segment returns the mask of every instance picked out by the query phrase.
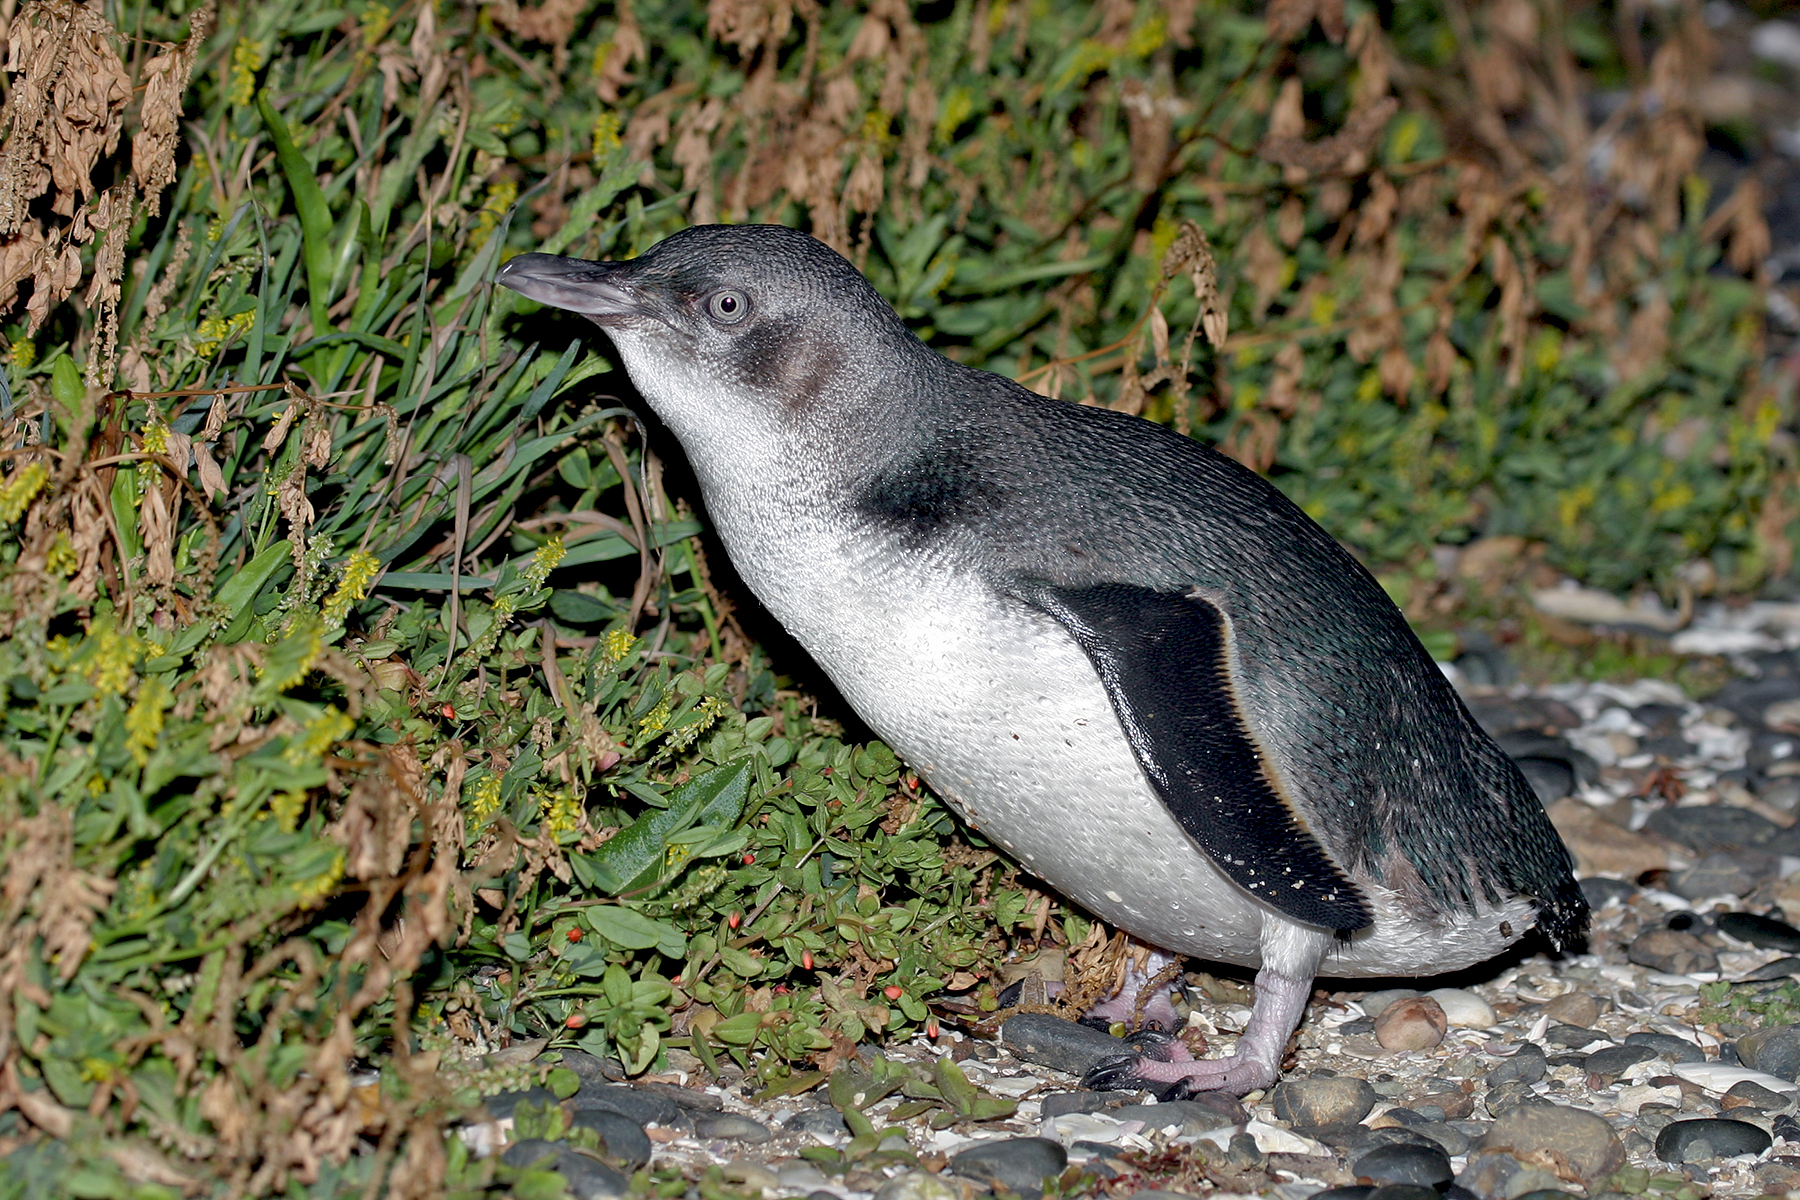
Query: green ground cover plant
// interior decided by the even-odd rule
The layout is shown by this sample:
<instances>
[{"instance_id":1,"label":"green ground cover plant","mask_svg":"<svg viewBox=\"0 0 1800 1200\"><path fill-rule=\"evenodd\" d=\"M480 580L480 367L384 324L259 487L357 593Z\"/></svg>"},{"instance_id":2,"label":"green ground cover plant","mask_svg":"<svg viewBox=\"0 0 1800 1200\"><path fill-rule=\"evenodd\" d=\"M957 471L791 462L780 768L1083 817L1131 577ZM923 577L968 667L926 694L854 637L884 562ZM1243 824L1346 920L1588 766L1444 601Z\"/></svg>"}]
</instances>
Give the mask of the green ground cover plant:
<instances>
[{"instance_id":1,"label":"green ground cover plant","mask_svg":"<svg viewBox=\"0 0 1800 1200\"><path fill-rule=\"evenodd\" d=\"M0 482L0 1195L555 1195L556 1178L472 1159L444 1127L488 1087L543 1077L519 1049L578 1047L642 1074L677 1049L780 1093L832 1079L856 1047L991 1012L999 963L1017 950L1066 955L1078 998L1116 963L1114 943L956 827L902 765L793 683L804 664L753 639L683 490L594 332L488 283L513 252L629 256L692 220L775 220L807 226L859 262L923 338L1057 396L1139 412L1215 441L1277 481L1378 568L1442 593L1434 546L1517 545L1512 560L1616 589L1710 578L1742 591L1784 576L1795 503L1787 402L1761 383L1756 263L1767 242L1753 189L1712 197L1693 172L1702 130L1683 97L1705 71L1705 30L1673 14L1646 28L1647 60L1621 59L1605 39L1611 10L1502 1L1439 12L1318 3L867 3L242 3L27 1L14 13L0 143L0 305L7 306ZM960 1076L918 1077L896 1064L875 1071L944 1124L998 1115ZM1638 97L1592 126L1572 78Z\"/></svg>"}]
</instances>

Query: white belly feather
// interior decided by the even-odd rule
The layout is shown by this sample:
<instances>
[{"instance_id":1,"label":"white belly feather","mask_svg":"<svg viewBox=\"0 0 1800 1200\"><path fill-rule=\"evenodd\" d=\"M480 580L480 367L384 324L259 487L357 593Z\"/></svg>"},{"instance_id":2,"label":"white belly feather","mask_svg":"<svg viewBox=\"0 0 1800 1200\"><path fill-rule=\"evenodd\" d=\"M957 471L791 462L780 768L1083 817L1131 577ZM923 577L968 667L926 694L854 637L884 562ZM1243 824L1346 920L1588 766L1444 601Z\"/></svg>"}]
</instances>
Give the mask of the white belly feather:
<instances>
[{"instance_id":1,"label":"white belly feather","mask_svg":"<svg viewBox=\"0 0 1800 1200\"><path fill-rule=\"evenodd\" d=\"M816 524L803 539L791 525L777 544L768 544L766 515L757 536L733 537L730 520L719 520L740 573L794 636L812 653L862 719L975 828L1071 899L1107 922L1161 948L1217 961L1257 967L1265 922L1287 920L1227 879L1182 831L1139 767L1099 680L1081 649L1052 619L998 598L976 575L952 571L929 557L869 560L870 547ZM1359 878L1375 913L1374 924L1333 949L1321 973L1350 975L1429 974L1468 966L1498 953L1530 927L1532 907L1523 899L1446 923L1424 922L1404 913L1385 889Z\"/></svg>"}]
</instances>

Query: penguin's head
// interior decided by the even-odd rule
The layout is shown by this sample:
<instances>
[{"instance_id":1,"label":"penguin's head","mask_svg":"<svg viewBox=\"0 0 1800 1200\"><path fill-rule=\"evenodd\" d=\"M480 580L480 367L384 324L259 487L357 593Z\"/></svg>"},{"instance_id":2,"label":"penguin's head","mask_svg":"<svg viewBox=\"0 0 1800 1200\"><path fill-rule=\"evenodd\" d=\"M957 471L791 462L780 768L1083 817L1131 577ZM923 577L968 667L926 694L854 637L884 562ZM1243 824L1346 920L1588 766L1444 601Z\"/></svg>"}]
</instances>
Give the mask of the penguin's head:
<instances>
[{"instance_id":1,"label":"penguin's head","mask_svg":"<svg viewBox=\"0 0 1800 1200\"><path fill-rule=\"evenodd\" d=\"M793 442L795 434L842 426L843 408L865 407L897 365L916 361L921 348L890 307L849 262L819 241L799 231L775 225L693 226L657 244L640 258L619 262L596 262L534 253L517 256L501 266L495 282L542 303L584 314L608 333L638 388L696 458L739 448L760 431L764 441Z\"/></svg>"}]
</instances>

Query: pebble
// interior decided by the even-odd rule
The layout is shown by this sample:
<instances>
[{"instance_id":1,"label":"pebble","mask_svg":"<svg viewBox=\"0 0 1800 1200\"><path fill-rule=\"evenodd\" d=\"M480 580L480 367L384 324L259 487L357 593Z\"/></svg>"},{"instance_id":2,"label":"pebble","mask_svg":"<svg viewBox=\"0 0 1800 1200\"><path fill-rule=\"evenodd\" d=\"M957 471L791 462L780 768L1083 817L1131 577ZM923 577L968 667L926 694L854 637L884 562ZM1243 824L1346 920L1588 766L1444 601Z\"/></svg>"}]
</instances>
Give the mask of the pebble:
<instances>
[{"instance_id":1,"label":"pebble","mask_svg":"<svg viewBox=\"0 0 1800 1200\"><path fill-rule=\"evenodd\" d=\"M1667 890L1688 899L1697 900L1723 895L1742 896L1750 892L1763 877L1770 873L1775 861L1772 856L1752 854L1745 851L1711 853L1690 867L1671 875Z\"/></svg>"},{"instance_id":2,"label":"pebble","mask_svg":"<svg viewBox=\"0 0 1800 1200\"><path fill-rule=\"evenodd\" d=\"M1365 995L1360 1003L1365 1015L1372 1019L1377 1017L1387 1008L1397 1001L1421 995L1416 989L1403 988L1374 991Z\"/></svg>"},{"instance_id":3,"label":"pebble","mask_svg":"<svg viewBox=\"0 0 1800 1200\"><path fill-rule=\"evenodd\" d=\"M683 1110L667 1097L621 1085L606 1085L590 1087L584 1085L568 1102L573 1111L601 1110L619 1113L643 1125L655 1124L670 1127L681 1122Z\"/></svg>"},{"instance_id":4,"label":"pebble","mask_svg":"<svg viewBox=\"0 0 1800 1200\"><path fill-rule=\"evenodd\" d=\"M1716 919L1715 926L1720 932L1754 947L1800 953L1800 929L1771 917L1742 912L1725 913Z\"/></svg>"},{"instance_id":5,"label":"pebble","mask_svg":"<svg viewBox=\"0 0 1800 1200\"><path fill-rule=\"evenodd\" d=\"M1624 1074L1630 1067L1657 1057L1657 1052L1651 1047L1640 1045L1618 1045L1604 1048L1588 1055L1583 1062L1583 1069L1609 1082Z\"/></svg>"},{"instance_id":6,"label":"pebble","mask_svg":"<svg viewBox=\"0 0 1800 1200\"><path fill-rule=\"evenodd\" d=\"M1613 904L1623 904L1639 891L1636 886L1626 881L1596 876L1590 876L1580 880L1579 885L1592 910L1598 912Z\"/></svg>"},{"instance_id":7,"label":"pebble","mask_svg":"<svg viewBox=\"0 0 1800 1200\"><path fill-rule=\"evenodd\" d=\"M1293 1126L1309 1127L1356 1124L1369 1114L1377 1101L1377 1094L1366 1080L1344 1076L1307 1077L1282 1080L1274 1088L1272 1098L1275 1116Z\"/></svg>"},{"instance_id":8,"label":"pebble","mask_svg":"<svg viewBox=\"0 0 1800 1200\"><path fill-rule=\"evenodd\" d=\"M1596 997L1584 991L1572 991L1549 1000L1544 1006L1543 1013L1558 1024L1584 1027L1591 1027L1598 1019L1602 1010Z\"/></svg>"},{"instance_id":9,"label":"pebble","mask_svg":"<svg viewBox=\"0 0 1800 1200\"><path fill-rule=\"evenodd\" d=\"M1543 1048L1535 1043L1526 1042L1520 1045L1516 1053L1502 1059L1487 1073L1487 1083L1491 1093L1495 1087L1508 1083L1535 1084L1543 1079L1547 1071L1547 1055Z\"/></svg>"},{"instance_id":10,"label":"pebble","mask_svg":"<svg viewBox=\"0 0 1800 1200\"><path fill-rule=\"evenodd\" d=\"M483 1105L494 1119L503 1120L512 1117L516 1108L523 1103L538 1106L553 1106L559 1103L554 1093L544 1087L531 1087L526 1089L493 1094L483 1098Z\"/></svg>"},{"instance_id":11,"label":"pebble","mask_svg":"<svg viewBox=\"0 0 1800 1200\"><path fill-rule=\"evenodd\" d=\"M1697 937L1687 932L1663 928L1644 932L1632 942L1627 951L1628 961L1668 974L1688 974L1717 971L1719 963L1716 954Z\"/></svg>"},{"instance_id":12,"label":"pebble","mask_svg":"<svg viewBox=\"0 0 1800 1200\"><path fill-rule=\"evenodd\" d=\"M1624 1044L1628 1046L1641 1045L1650 1048L1658 1056L1674 1064L1685 1063L1702 1063L1706 1061L1705 1053L1691 1041L1674 1035L1650 1031L1636 1031L1627 1035Z\"/></svg>"},{"instance_id":13,"label":"pebble","mask_svg":"<svg viewBox=\"0 0 1800 1200\"><path fill-rule=\"evenodd\" d=\"M1374 1023L1374 1035L1382 1047L1391 1051L1418 1051L1431 1049L1443 1041L1448 1025L1445 1013L1437 1001L1425 996L1413 996L1398 1000L1384 1008Z\"/></svg>"},{"instance_id":14,"label":"pebble","mask_svg":"<svg viewBox=\"0 0 1800 1200\"><path fill-rule=\"evenodd\" d=\"M598 1136L601 1157L621 1163L634 1170L648 1163L651 1156L651 1141L642 1126L624 1115L607 1110L592 1109L575 1112L571 1118L571 1130L590 1130Z\"/></svg>"},{"instance_id":15,"label":"pebble","mask_svg":"<svg viewBox=\"0 0 1800 1200\"><path fill-rule=\"evenodd\" d=\"M1098 1030L1043 1013L1024 1013L1009 1018L1001 1025L1001 1039L1004 1045L1022 1060L1059 1070L1080 1078L1100 1062L1136 1053L1130 1043Z\"/></svg>"},{"instance_id":16,"label":"pebble","mask_svg":"<svg viewBox=\"0 0 1800 1200\"><path fill-rule=\"evenodd\" d=\"M1739 1061L1745 1066L1788 1080L1800 1080L1800 1025L1779 1025L1755 1031L1740 1038L1736 1044L1736 1051Z\"/></svg>"},{"instance_id":17,"label":"pebble","mask_svg":"<svg viewBox=\"0 0 1800 1200\"><path fill-rule=\"evenodd\" d=\"M769 1141L773 1135L768 1126L748 1117L732 1113L702 1114L695 1115L694 1132L699 1137L735 1140L751 1144L758 1144Z\"/></svg>"},{"instance_id":18,"label":"pebble","mask_svg":"<svg viewBox=\"0 0 1800 1200\"><path fill-rule=\"evenodd\" d=\"M841 1113L833 1108L821 1107L801 1110L785 1121L784 1128L793 1132L818 1134L827 1136L848 1134L848 1128Z\"/></svg>"},{"instance_id":19,"label":"pebble","mask_svg":"<svg viewBox=\"0 0 1800 1200\"><path fill-rule=\"evenodd\" d=\"M1481 1141L1481 1148L1503 1150L1516 1154L1554 1154L1565 1160L1586 1184L1610 1175L1624 1162L1624 1150L1614 1129L1600 1116L1580 1109L1540 1102L1520 1104L1498 1117Z\"/></svg>"},{"instance_id":20,"label":"pebble","mask_svg":"<svg viewBox=\"0 0 1800 1200\"><path fill-rule=\"evenodd\" d=\"M1491 1005L1477 994L1460 988L1439 988L1426 993L1429 998L1435 1000L1444 1013L1448 1026L1455 1028L1487 1029L1497 1024L1497 1017Z\"/></svg>"},{"instance_id":21,"label":"pebble","mask_svg":"<svg viewBox=\"0 0 1800 1200\"><path fill-rule=\"evenodd\" d=\"M1793 1097L1773 1090L1750 1080L1744 1080L1733 1085L1725 1094L1721 1101L1721 1107L1726 1110L1741 1108L1752 1108L1766 1114L1790 1111L1793 1107Z\"/></svg>"},{"instance_id":22,"label":"pebble","mask_svg":"<svg viewBox=\"0 0 1800 1200\"><path fill-rule=\"evenodd\" d=\"M1399 1143L1375 1146L1352 1160L1351 1169L1359 1179L1366 1178L1377 1184L1406 1183L1436 1188L1449 1183L1454 1176L1448 1156L1441 1146L1415 1143Z\"/></svg>"},{"instance_id":23,"label":"pebble","mask_svg":"<svg viewBox=\"0 0 1800 1200\"><path fill-rule=\"evenodd\" d=\"M566 1181L568 1193L577 1200L609 1200L626 1195L630 1187L626 1177L611 1167L574 1149L565 1143L526 1138L508 1147L500 1156L503 1162L516 1167L537 1167L558 1172Z\"/></svg>"},{"instance_id":24,"label":"pebble","mask_svg":"<svg viewBox=\"0 0 1800 1200\"><path fill-rule=\"evenodd\" d=\"M1015 1193L1039 1193L1047 1179L1059 1176L1069 1161L1067 1151L1057 1142L1041 1138L1011 1138L981 1143L953 1156L949 1164L950 1171L960 1177L984 1183L999 1183Z\"/></svg>"},{"instance_id":25,"label":"pebble","mask_svg":"<svg viewBox=\"0 0 1800 1200\"><path fill-rule=\"evenodd\" d=\"M1241 1103L1221 1093L1213 1092L1200 1094L1187 1100L1165 1102L1154 1105L1130 1105L1110 1110L1108 1115L1120 1121L1142 1121L1149 1128L1158 1129L1179 1126L1179 1135L1197 1135L1234 1125L1244 1124L1249 1118Z\"/></svg>"},{"instance_id":26,"label":"pebble","mask_svg":"<svg viewBox=\"0 0 1800 1200\"><path fill-rule=\"evenodd\" d=\"M1800 957L1787 956L1770 962L1744 975L1742 982L1771 982L1800 975Z\"/></svg>"},{"instance_id":27,"label":"pebble","mask_svg":"<svg viewBox=\"0 0 1800 1200\"><path fill-rule=\"evenodd\" d=\"M1697 806L1657 809L1650 814L1643 827L1648 832L1668 838L1699 854L1745 849L1757 846L1773 837L1780 828L1769 819L1747 809L1718 805Z\"/></svg>"},{"instance_id":28,"label":"pebble","mask_svg":"<svg viewBox=\"0 0 1800 1200\"><path fill-rule=\"evenodd\" d=\"M1746 1122L1727 1119L1699 1119L1671 1122L1656 1136L1655 1151L1658 1158L1670 1163L1695 1163L1744 1154L1760 1154L1771 1147L1772 1139L1766 1131Z\"/></svg>"},{"instance_id":29,"label":"pebble","mask_svg":"<svg viewBox=\"0 0 1800 1200\"><path fill-rule=\"evenodd\" d=\"M909 1171L888 1180L875 1189L872 1200L960 1200L960 1193L935 1175L920 1171Z\"/></svg>"}]
</instances>

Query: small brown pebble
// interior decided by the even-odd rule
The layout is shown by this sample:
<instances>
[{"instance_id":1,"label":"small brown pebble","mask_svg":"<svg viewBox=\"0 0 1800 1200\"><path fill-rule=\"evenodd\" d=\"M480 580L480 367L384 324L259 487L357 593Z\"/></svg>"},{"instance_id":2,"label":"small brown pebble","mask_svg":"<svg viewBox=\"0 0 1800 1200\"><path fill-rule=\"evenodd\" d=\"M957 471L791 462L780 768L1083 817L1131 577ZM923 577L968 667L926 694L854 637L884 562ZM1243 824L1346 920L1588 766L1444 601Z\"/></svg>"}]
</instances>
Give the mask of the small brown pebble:
<instances>
[{"instance_id":1,"label":"small brown pebble","mask_svg":"<svg viewBox=\"0 0 1800 1200\"><path fill-rule=\"evenodd\" d=\"M1600 1015L1600 1005L1595 997L1587 993L1576 991L1555 997L1544 1005L1544 1011L1553 1022L1587 1028L1591 1028Z\"/></svg>"},{"instance_id":2,"label":"small brown pebble","mask_svg":"<svg viewBox=\"0 0 1800 1200\"><path fill-rule=\"evenodd\" d=\"M1426 996L1415 996L1397 1001L1385 1008L1374 1023L1375 1036L1383 1048L1392 1051L1425 1050L1433 1048L1442 1042L1448 1026L1446 1015L1436 1001Z\"/></svg>"}]
</instances>

